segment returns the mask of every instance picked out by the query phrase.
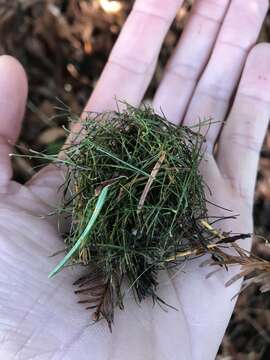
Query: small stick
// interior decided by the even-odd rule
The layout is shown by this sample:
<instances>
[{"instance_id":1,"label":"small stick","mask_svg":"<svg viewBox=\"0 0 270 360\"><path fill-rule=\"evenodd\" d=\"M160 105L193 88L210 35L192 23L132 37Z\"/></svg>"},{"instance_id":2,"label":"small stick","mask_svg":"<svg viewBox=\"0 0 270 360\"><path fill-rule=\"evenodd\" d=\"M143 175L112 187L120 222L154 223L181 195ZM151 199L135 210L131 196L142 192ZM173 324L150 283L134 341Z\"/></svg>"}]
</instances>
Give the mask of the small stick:
<instances>
[{"instance_id":1,"label":"small stick","mask_svg":"<svg viewBox=\"0 0 270 360\"><path fill-rule=\"evenodd\" d=\"M142 209L147 195L153 182L156 177L159 170L165 158L165 154L166 153L162 152L159 158L151 172L151 173L145 186L142 194L140 198L139 203L137 209L137 214L139 214L140 213Z\"/></svg>"},{"instance_id":2,"label":"small stick","mask_svg":"<svg viewBox=\"0 0 270 360\"><path fill-rule=\"evenodd\" d=\"M218 238L221 239L216 243L212 244L208 244L205 248L201 247L195 249L179 252L172 256L166 259L165 262L168 262L176 260L178 258L195 255L200 255L204 253L206 249L208 250L212 250L216 248L219 248L220 244L225 243L231 243L241 239L244 239L251 236L251 234L243 234L237 235L230 237L226 237L223 235L206 221L205 220L201 220L200 222L203 227L208 230L214 235Z\"/></svg>"},{"instance_id":3,"label":"small stick","mask_svg":"<svg viewBox=\"0 0 270 360\"><path fill-rule=\"evenodd\" d=\"M170 262L176 260L178 258L195 255L200 255L200 254L205 252L205 248L200 247L196 249L179 252L172 256L165 259L165 262ZM210 244L205 247L209 250L210 250L214 249L218 247L218 244Z\"/></svg>"},{"instance_id":4,"label":"small stick","mask_svg":"<svg viewBox=\"0 0 270 360\"><path fill-rule=\"evenodd\" d=\"M200 222L202 226L208 230L217 237L221 240L223 240L225 237L217 230L210 225L207 221L203 220L200 221Z\"/></svg>"}]
</instances>

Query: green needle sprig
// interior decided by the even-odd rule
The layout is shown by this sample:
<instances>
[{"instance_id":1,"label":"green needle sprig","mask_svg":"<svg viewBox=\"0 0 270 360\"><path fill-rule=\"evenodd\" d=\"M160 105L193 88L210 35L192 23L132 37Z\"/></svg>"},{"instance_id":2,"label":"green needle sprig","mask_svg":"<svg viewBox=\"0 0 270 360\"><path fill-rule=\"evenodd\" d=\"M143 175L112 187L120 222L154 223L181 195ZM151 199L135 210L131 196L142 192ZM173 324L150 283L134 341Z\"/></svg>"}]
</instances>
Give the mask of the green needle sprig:
<instances>
[{"instance_id":1,"label":"green needle sprig","mask_svg":"<svg viewBox=\"0 0 270 360\"><path fill-rule=\"evenodd\" d=\"M81 133L76 135L77 141L65 146L60 159L57 154L48 156L34 153L33 156L53 161L57 165L65 168L65 180L61 188L63 195L63 202L57 211L59 215L70 219L69 231L64 236L66 247L66 254L49 275L50 279L68 265L79 265L84 267L84 274L75 284L80 298L79 302L94 310L93 319L96 321L103 317L107 320L110 328L113 322L115 306L124 307L124 284L131 288L137 303L149 296L164 305L165 301L158 296L159 271L171 269L186 259L208 252L212 255L219 250L214 244L222 238L229 240L228 234L224 235L212 228L207 212L205 192L208 188L201 175L199 169L203 155L204 137L199 134L200 125L191 129L185 126L177 127L158 115L149 107L136 108L127 105L125 111L100 114L89 113L85 120L81 122Z\"/></svg>"},{"instance_id":2,"label":"green needle sprig","mask_svg":"<svg viewBox=\"0 0 270 360\"><path fill-rule=\"evenodd\" d=\"M87 237L90 233L92 228L93 227L98 216L106 200L107 195L110 185L106 185L102 190L99 196L94 210L86 227L75 244L69 251L66 255L53 270L49 273L48 277L51 278L59 272L72 257L80 248L81 247L83 247Z\"/></svg>"}]
</instances>

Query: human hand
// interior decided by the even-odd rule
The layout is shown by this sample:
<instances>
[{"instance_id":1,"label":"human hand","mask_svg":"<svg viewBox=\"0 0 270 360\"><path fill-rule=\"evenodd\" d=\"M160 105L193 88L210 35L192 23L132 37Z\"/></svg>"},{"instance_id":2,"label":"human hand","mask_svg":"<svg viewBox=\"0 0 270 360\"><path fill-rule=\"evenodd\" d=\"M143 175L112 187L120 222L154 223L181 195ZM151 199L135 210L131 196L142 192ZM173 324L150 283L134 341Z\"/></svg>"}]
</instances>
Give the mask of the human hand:
<instances>
[{"instance_id":1,"label":"human hand","mask_svg":"<svg viewBox=\"0 0 270 360\"><path fill-rule=\"evenodd\" d=\"M46 215L57 202L59 197L57 190L62 181L61 173L52 166L45 168L24 186L11 181L10 142L16 142L23 114L27 92L25 75L19 64L9 57L1 57L0 62L0 118L1 149L0 168L0 291L1 333L0 359L90 359L189 359L214 359L235 304L230 298L240 290L241 281L225 289L224 283L234 272L221 271L206 280L207 269L198 267L202 259L189 262L172 280L163 272L159 292L160 296L180 310L166 312L146 300L139 308L130 298L126 299L126 311L117 311L113 333L109 334L106 323L101 322L89 327L89 314L77 304L71 284L76 275L74 270L65 270L51 280L46 277L57 262L57 258L47 258L50 254L62 248L62 242L56 226L57 220L50 217L41 218L37 215ZM268 67L270 48L268 44L261 44L252 49L261 27L268 5L267 0L220 0L216 1L198 0L180 41L153 100L153 105L157 111L162 110L170 121L191 125L197 123L199 118L210 117L220 122L212 125L206 136L209 149L202 163L201 170L213 194L209 200L241 215L235 220L223 222L223 231L253 232L252 215L253 196L259 152L267 126L270 110L270 71ZM176 0L138 0L124 28L95 89L86 107L86 111L114 110L116 98L138 106L151 79L163 39L182 1ZM208 209L215 215L224 215L219 208ZM218 152L213 156L213 147L219 136ZM241 245L250 248L250 241L245 240ZM237 87L237 92L232 104L231 100ZM222 127L222 122L226 117L226 125Z\"/></svg>"}]
</instances>

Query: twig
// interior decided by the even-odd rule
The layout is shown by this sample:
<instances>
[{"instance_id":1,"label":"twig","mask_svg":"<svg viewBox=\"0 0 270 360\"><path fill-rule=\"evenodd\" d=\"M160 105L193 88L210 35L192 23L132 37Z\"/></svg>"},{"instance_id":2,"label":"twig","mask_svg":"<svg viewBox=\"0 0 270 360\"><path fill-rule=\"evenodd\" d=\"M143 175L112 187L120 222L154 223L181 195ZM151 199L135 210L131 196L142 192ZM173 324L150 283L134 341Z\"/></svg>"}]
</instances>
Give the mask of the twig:
<instances>
[{"instance_id":1,"label":"twig","mask_svg":"<svg viewBox=\"0 0 270 360\"><path fill-rule=\"evenodd\" d=\"M148 193L153 182L156 177L161 166L165 158L165 154L166 153L162 152L159 158L151 172L151 173L145 186L142 194L140 198L137 210L137 214L139 214L140 213L142 209Z\"/></svg>"}]
</instances>

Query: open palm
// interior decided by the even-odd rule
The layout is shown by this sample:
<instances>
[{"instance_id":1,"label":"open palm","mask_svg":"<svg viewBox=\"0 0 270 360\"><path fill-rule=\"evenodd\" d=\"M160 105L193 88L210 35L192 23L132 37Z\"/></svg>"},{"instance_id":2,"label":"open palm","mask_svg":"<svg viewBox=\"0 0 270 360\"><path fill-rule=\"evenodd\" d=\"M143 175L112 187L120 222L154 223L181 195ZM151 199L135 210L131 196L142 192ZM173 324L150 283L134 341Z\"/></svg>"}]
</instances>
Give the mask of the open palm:
<instances>
[{"instance_id":1,"label":"open palm","mask_svg":"<svg viewBox=\"0 0 270 360\"><path fill-rule=\"evenodd\" d=\"M6 56L0 58L0 147L1 151L0 166L0 359L78 360L89 359L101 360L142 359L153 360L178 359L214 359L234 306L231 297L240 290L241 281L226 289L223 285L233 272L222 271L208 279L204 278L208 270L199 267L201 260L195 260L188 263L171 280L166 273L161 274L161 285L158 294L180 310L166 312L158 306L153 307L150 300L137 307L130 296L126 298L126 311L116 311L115 326L111 335L103 322L90 326L90 315L78 304L72 288L72 281L77 275L73 269L63 271L50 281L47 277L58 259L49 255L62 248L62 241L58 233L56 218L39 216L48 214L57 202L60 195L57 190L62 181L61 173L52 166L45 168L24 186L11 181L12 173L9 156L11 143L15 142L19 132L27 95L26 77L22 68L14 59ZM239 215L238 219L224 222L222 229L248 233L253 231L252 216L253 197L259 152L267 126L270 112L270 46L266 44L254 46L268 7L268 0L197 0L183 34L168 65L153 101L155 111L162 111L171 122L191 125L197 123L199 118L210 117L217 121L206 134L207 151L201 165L201 171L213 193L207 197L213 202L231 209ZM138 106L142 99L152 77L160 48L170 25L182 1L178 0L137 0L86 108L92 111L114 110L116 98ZM215 215L222 215L221 209L208 209ZM213 148L218 139L218 147L214 156ZM250 241L241 244L249 249Z\"/></svg>"}]
</instances>

